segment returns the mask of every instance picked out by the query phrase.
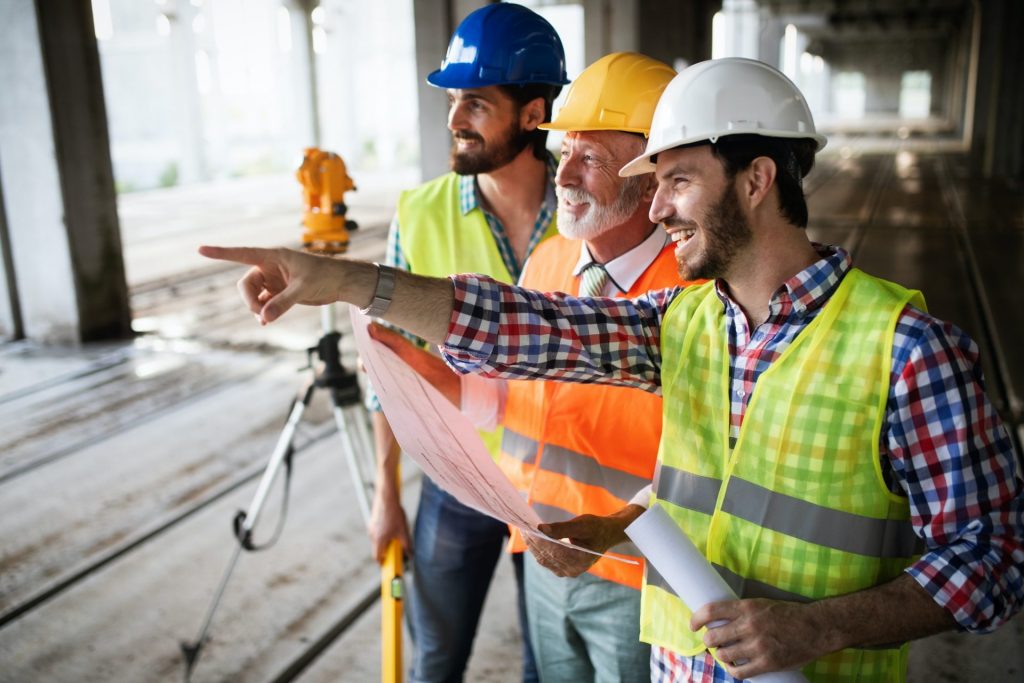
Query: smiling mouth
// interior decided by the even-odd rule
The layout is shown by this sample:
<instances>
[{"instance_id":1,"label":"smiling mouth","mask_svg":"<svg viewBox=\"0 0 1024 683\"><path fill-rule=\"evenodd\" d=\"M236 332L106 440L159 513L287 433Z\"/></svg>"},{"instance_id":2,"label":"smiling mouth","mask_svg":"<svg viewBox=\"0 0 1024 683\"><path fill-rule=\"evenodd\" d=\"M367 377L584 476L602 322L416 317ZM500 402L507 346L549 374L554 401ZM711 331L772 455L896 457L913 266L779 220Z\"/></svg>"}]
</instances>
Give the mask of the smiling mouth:
<instances>
[{"instance_id":1,"label":"smiling mouth","mask_svg":"<svg viewBox=\"0 0 1024 683\"><path fill-rule=\"evenodd\" d=\"M677 244L685 243L692 239L696 233L696 228L685 228L683 229L673 230L669 232L670 239Z\"/></svg>"}]
</instances>

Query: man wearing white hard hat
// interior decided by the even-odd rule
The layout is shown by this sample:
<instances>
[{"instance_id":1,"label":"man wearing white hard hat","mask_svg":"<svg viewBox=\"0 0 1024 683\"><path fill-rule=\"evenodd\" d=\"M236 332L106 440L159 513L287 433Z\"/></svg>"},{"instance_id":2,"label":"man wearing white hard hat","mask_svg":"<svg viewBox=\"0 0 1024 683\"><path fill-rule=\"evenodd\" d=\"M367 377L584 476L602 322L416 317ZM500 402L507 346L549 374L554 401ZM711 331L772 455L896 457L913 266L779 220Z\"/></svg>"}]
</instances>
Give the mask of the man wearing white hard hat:
<instances>
[{"instance_id":1,"label":"man wearing white hard hat","mask_svg":"<svg viewBox=\"0 0 1024 683\"><path fill-rule=\"evenodd\" d=\"M697 63L672 80L658 104L647 149L622 173L654 173L658 186L649 216L670 234L683 278L711 277L706 285L658 291L633 300L583 299L533 292L466 275L441 280L398 277L385 318L441 345L448 361L460 371L636 386L663 394L665 411L658 472L648 504L663 507L741 598L712 604L692 614L650 568L644 586L641 638L652 644L652 680L728 681L799 667L811 681L904 681L908 641L954 628L983 634L1002 625L1024 605L1024 494L1009 436L984 392L977 347L962 331L925 313L922 295L854 269L846 251L809 242L801 183L823 143L799 90L779 72L759 62L734 58ZM266 323L295 303L321 304L338 299L365 306L375 295L378 268L287 251L206 248L204 254L254 265L240 283L246 303ZM583 517L550 526L546 531L600 551L623 539L623 529L645 506L633 504L608 517Z\"/></svg>"}]
</instances>

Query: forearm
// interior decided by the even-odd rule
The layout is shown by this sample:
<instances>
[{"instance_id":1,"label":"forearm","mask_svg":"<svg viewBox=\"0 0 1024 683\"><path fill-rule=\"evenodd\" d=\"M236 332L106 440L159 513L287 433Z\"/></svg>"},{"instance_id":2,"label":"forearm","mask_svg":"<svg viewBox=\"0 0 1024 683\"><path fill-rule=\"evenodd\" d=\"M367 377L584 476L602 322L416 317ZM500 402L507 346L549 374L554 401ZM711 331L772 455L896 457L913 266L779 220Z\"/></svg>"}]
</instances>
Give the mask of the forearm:
<instances>
[{"instance_id":1,"label":"forearm","mask_svg":"<svg viewBox=\"0 0 1024 683\"><path fill-rule=\"evenodd\" d=\"M813 619L818 625L818 631L826 641L823 645L823 654L846 648L860 648L898 644L954 629L957 623L951 614L937 604L929 594L909 575L903 574L892 581L877 587L851 594L819 601L808 606Z\"/></svg>"},{"instance_id":2,"label":"forearm","mask_svg":"<svg viewBox=\"0 0 1024 683\"><path fill-rule=\"evenodd\" d=\"M398 466L400 459L401 451L390 425L382 412L374 412L372 416L377 465L376 486L379 494L394 495L398 489Z\"/></svg>"},{"instance_id":3,"label":"forearm","mask_svg":"<svg viewBox=\"0 0 1024 683\"><path fill-rule=\"evenodd\" d=\"M452 284L448 279L426 277L395 270L395 284L391 303L380 317L432 344L439 344L443 342L447 334L454 302ZM371 304L377 284L377 267L370 263L346 260L337 262L342 268L339 275L338 299L364 308Z\"/></svg>"}]
</instances>

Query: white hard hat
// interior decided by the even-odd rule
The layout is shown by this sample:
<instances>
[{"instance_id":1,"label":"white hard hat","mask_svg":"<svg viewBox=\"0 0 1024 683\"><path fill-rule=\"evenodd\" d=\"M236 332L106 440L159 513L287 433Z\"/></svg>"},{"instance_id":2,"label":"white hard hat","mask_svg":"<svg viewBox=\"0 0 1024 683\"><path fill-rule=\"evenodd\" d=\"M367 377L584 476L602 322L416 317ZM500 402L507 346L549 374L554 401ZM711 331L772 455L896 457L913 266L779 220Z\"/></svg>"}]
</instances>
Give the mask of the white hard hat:
<instances>
[{"instance_id":1,"label":"white hard hat","mask_svg":"<svg viewBox=\"0 0 1024 683\"><path fill-rule=\"evenodd\" d=\"M701 62L684 69L669 83L659 101L653 117L650 138L643 154L625 165L620 171L620 176L631 176L655 171L651 157L661 152L683 145L707 140L714 143L721 137L738 134L753 134L777 138L812 139L816 141L818 151L826 145L826 138L816 132L811 113L798 87L782 73L763 62L741 58L725 58Z\"/></svg>"}]
</instances>

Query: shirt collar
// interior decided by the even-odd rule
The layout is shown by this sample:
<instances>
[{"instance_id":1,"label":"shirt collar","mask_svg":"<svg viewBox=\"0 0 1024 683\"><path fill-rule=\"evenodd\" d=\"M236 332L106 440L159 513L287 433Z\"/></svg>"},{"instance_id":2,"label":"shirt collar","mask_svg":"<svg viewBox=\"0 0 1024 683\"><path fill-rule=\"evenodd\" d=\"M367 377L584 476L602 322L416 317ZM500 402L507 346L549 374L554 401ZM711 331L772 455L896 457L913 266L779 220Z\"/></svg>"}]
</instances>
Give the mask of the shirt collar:
<instances>
[{"instance_id":1,"label":"shirt collar","mask_svg":"<svg viewBox=\"0 0 1024 683\"><path fill-rule=\"evenodd\" d=\"M458 175L458 181L460 204L460 211L464 216L479 206L482 210L482 199L475 175ZM553 212L557 204L554 188L554 180L557 170L558 162L549 150L546 157L547 171L544 205Z\"/></svg>"},{"instance_id":2,"label":"shirt collar","mask_svg":"<svg viewBox=\"0 0 1024 683\"><path fill-rule=\"evenodd\" d=\"M769 317L777 314L788 305L797 316L802 316L821 307L828 301L852 266L852 258L842 247L812 243L820 258L815 262L788 279L773 295L769 303ZM726 291L722 280L716 280L715 289L720 299L727 305L734 304Z\"/></svg>"},{"instance_id":3,"label":"shirt collar","mask_svg":"<svg viewBox=\"0 0 1024 683\"><path fill-rule=\"evenodd\" d=\"M629 290L657 257L668 243L669 239L667 233L656 226L646 239L630 250L606 263L602 264L612 281L623 294ZM580 240L581 248L580 256L573 269L573 275L578 277L586 266L594 261L585 241Z\"/></svg>"}]
</instances>

